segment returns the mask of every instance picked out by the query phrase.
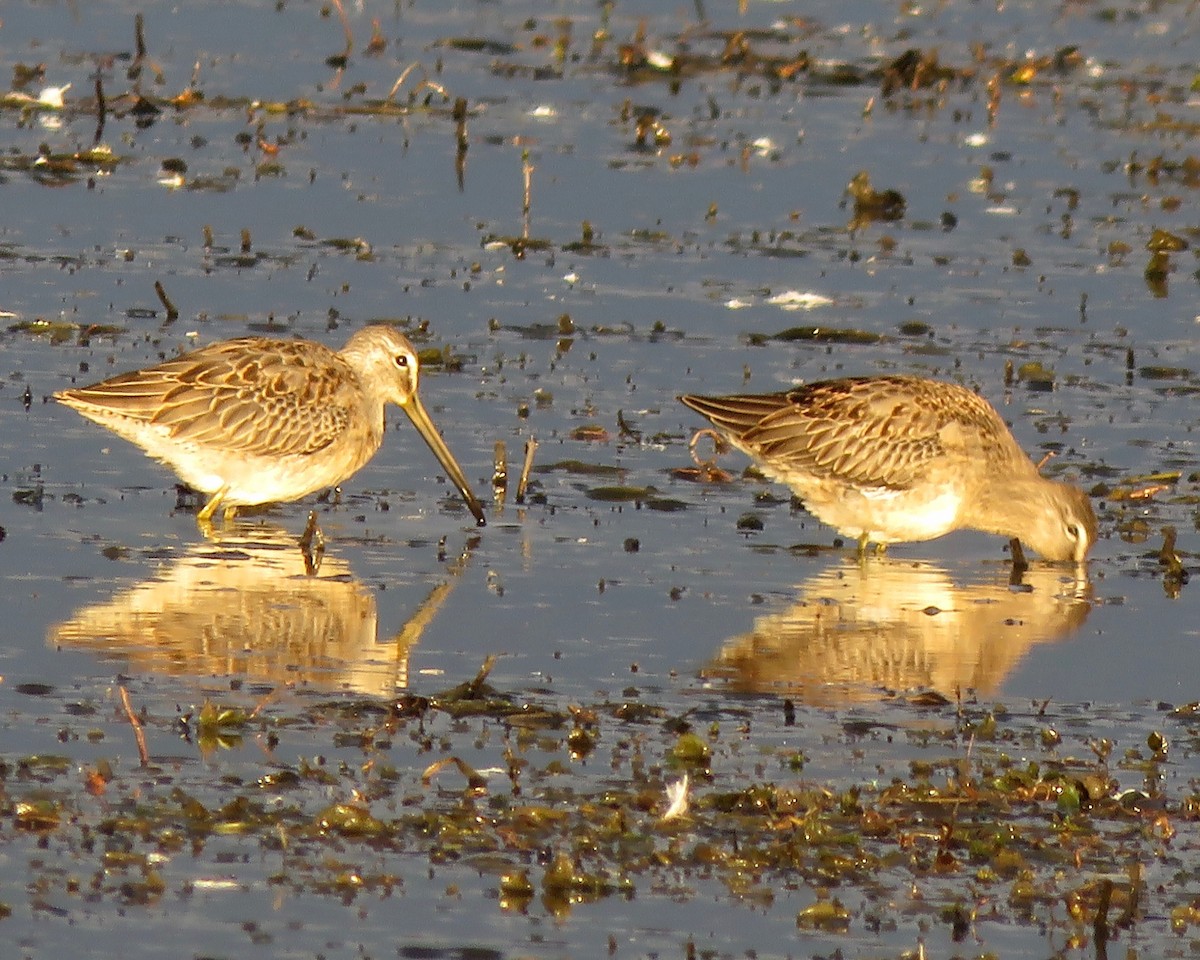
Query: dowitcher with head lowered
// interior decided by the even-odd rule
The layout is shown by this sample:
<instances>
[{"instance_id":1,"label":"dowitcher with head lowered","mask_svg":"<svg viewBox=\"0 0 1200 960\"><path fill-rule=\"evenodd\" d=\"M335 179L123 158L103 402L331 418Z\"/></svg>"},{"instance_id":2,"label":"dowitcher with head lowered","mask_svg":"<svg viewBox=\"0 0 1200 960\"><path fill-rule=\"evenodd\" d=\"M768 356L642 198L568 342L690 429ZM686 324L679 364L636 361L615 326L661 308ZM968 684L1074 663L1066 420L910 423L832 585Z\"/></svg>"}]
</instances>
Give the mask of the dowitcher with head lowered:
<instances>
[{"instance_id":1,"label":"dowitcher with head lowered","mask_svg":"<svg viewBox=\"0 0 1200 960\"><path fill-rule=\"evenodd\" d=\"M1087 495L1077 487L1043 478L994 408L982 397L959 385L912 376L874 376L827 380L767 395L681 396L680 401L705 416L734 446L754 459L767 475L790 486L816 517L865 546L931 539L958 529L974 529L1020 539L1047 560L1082 562L1097 537L1097 520Z\"/></svg>"},{"instance_id":2,"label":"dowitcher with head lowered","mask_svg":"<svg viewBox=\"0 0 1200 960\"><path fill-rule=\"evenodd\" d=\"M55 398L143 449L148 455L170 466L188 485L210 497L196 519L205 528L220 506L230 520L238 507L295 500L346 480L371 459L383 441L386 402L393 402L405 412L461 494L479 525L485 524L484 513L463 472L428 416L418 394L419 362L415 348L405 336L388 325L372 325L355 332L339 352L313 341L247 337L215 343L146 368L119 375L89 387L61 391Z\"/></svg>"}]
</instances>

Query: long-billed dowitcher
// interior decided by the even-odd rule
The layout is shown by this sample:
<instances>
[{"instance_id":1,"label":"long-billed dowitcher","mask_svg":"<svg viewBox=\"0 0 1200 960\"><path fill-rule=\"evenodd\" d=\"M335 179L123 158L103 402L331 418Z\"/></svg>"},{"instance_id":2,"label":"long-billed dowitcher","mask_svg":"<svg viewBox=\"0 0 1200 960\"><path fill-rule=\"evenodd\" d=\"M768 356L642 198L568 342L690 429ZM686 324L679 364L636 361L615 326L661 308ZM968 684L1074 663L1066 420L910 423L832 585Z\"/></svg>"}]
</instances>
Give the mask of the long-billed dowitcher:
<instances>
[{"instance_id":1,"label":"long-billed dowitcher","mask_svg":"<svg viewBox=\"0 0 1200 960\"><path fill-rule=\"evenodd\" d=\"M247 337L215 343L152 366L115 377L92 386L58 392L55 398L143 449L149 455L170 466L188 485L210 497L196 519L207 528L217 508L224 505L227 521L238 507L293 500L341 483L363 466L381 446L385 427L384 408L388 400L400 406L432 450L481 527L485 522L483 510L464 474L426 412L418 393L419 365L416 350L407 338L390 326L373 325L356 332L339 352L313 341Z\"/></svg>"},{"instance_id":2,"label":"long-billed dowitcher","mask_svg":"<svg viewBox=\"0 0 1200 960\"><path fill-rule=\"evenodd\" d=\"M965 527L1020 539L1048 560L1081 562L1098 536L1096 518L1087 495L1075 486L1042 478L993 407L984 399L962 386L913 376L879 376L828 380L773 394L707 397L688 395L678 399L704 416L737 448L759 463L766 474L790 486L817 518L858 541L861 553L870 542L885 547L888 543L928 540Z\"/></svg>"}]
</instances>

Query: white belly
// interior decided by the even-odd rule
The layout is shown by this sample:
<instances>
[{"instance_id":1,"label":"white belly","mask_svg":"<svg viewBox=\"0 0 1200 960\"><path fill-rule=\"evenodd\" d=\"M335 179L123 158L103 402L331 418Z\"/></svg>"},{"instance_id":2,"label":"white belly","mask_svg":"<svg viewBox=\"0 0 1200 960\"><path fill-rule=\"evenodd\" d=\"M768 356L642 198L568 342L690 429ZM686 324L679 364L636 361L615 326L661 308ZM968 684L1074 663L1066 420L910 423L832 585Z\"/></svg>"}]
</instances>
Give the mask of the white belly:
<instances>
[{"instance_id":1,"label":"white belly","mask_svg":"<svg viewBox=\"0 0 1200 960\"><path fill-rule=\"evenodd\" d=\"M916 491L876 487L857 488L827 481L800 483L794 475L789 478L792 486L810 513L845 536L860 539L865 535L869 542L884 544L934 539L958 528L963 493L951 487L926 487Z\"/></svg>"},{"instance_id":2,"label":"white belly","mask_svg":"<svg viewBox=\"0 0 1200 960\"><path fill-rule=\"evenodd\" d=\"M226 489L222 502L228 506L250 506L268 503L291 501L338 484L355 473L378 450L379 442L356 443L353 438L340 438L329 447L310 455L258 456L205 444L182 444L171 438L163 428L153 426L140 429L128 437L144 449L148 455L170 466L187 485L207 495Z\"/></svg>"}]
</instances>

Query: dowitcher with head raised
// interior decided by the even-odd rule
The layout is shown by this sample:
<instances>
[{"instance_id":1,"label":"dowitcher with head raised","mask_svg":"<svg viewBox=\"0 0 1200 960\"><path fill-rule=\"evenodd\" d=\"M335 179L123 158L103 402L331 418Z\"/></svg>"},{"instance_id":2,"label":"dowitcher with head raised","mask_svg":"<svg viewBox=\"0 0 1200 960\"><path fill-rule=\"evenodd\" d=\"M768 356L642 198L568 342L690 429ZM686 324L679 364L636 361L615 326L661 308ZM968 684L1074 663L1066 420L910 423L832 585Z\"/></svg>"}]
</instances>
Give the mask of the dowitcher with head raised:
<instances>
[{"instance_id":1,"label":"dowitcher with head raised","mask_svg":"<svg viewBox=\"0 0 1200 960\"><path fill-rule=\"evenodd\" d=\"M348 479L374 455L383 441L386 402L395 403L406 413L465 500L478 525L485 525L484 513L463 472L427 414L418 394L419 360L411 341L391 326L372 325L355 332L339 352L313 341L247 337L215 343L147 368L116 376L93 386L56 392L55 398L143 449L148 455L170 466L188 485L210 497L196 519L206 528L219 506L230 520L238 507L295 500Z\"/></svg>"},{"instance_id":2,"label":"dowitcher with head raised","mask_svg":"<svg viewBox=\"0 0 1200 960\"><path fill-rule=\"evenodd\" d=\"M962 386L913 376L880 376L831 379L768 395L683 396L678 399L707 418L733 445L756 461L767 475L790 486L817 518L858 541L860 545L929 540L959 529L974 529L1020 539L1047 560L1082 562L1097 538L1097 520L1087 495L1075 486L1046 479L1020 447L995 409L984 399Z\"/></svg>"}]
</instances>

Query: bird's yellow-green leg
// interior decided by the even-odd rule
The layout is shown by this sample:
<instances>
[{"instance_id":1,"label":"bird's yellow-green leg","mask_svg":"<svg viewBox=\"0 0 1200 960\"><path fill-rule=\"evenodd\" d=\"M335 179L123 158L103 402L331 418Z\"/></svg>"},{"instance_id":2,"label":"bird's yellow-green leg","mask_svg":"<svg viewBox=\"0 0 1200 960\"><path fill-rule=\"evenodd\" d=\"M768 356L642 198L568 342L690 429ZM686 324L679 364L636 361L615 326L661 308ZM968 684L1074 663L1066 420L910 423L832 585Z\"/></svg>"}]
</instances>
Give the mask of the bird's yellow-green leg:
<instances>
[{"instance_id":1,"label":"bird's yellow-green leg","mask_svg":"<svg viewBox=\"0 0 1200 960\"><path fill-rule=\"evenodd\" d=\"M1020 571L1021 572L1028 570L1029 564L1026 558L1019 538L1010 538L1010 551L1012 562L1014 572Z\"/></svg>"},{"instance_id":2,"label":"bird's yellow-green leg","mask_svg":"<svg viewBox=\"0 0 1200 960\"><path fill-rule=\"evenodd\" d=\"M874 556L882 556L886 554L888 544L885 542L875 542L873 551L870 551L871 544L868 533L864 532L858 537L856 556L860 562L865 561L869 552L873 552Z\"/></svg>"},{"instance_id":3,"label":"bird's yellow-green leg","mask_svg":"<svg viewBox=\"0 0 1200 960\"><path fill-rule=\"evenodd\" d=\"M230 523L235 518L238 507L235 505L227 506L224 511L223 518L225 523Z\"/></svg>"},{"instance_id":4,"label":"bird's yellow-green leg","mask_svg":"<svg viewBox=\"0 0 1200 960\"><path fill-rule=\"evenodd\" d=\"M197 515L197 523L203 525L211 525L212 518L222 501L228 493L229 489L228 485L221 487L216 491ZM228 514L228 509L236 509L234 508L227 508L226 519L229 519Z\"/></svg>"}]
</instances>

